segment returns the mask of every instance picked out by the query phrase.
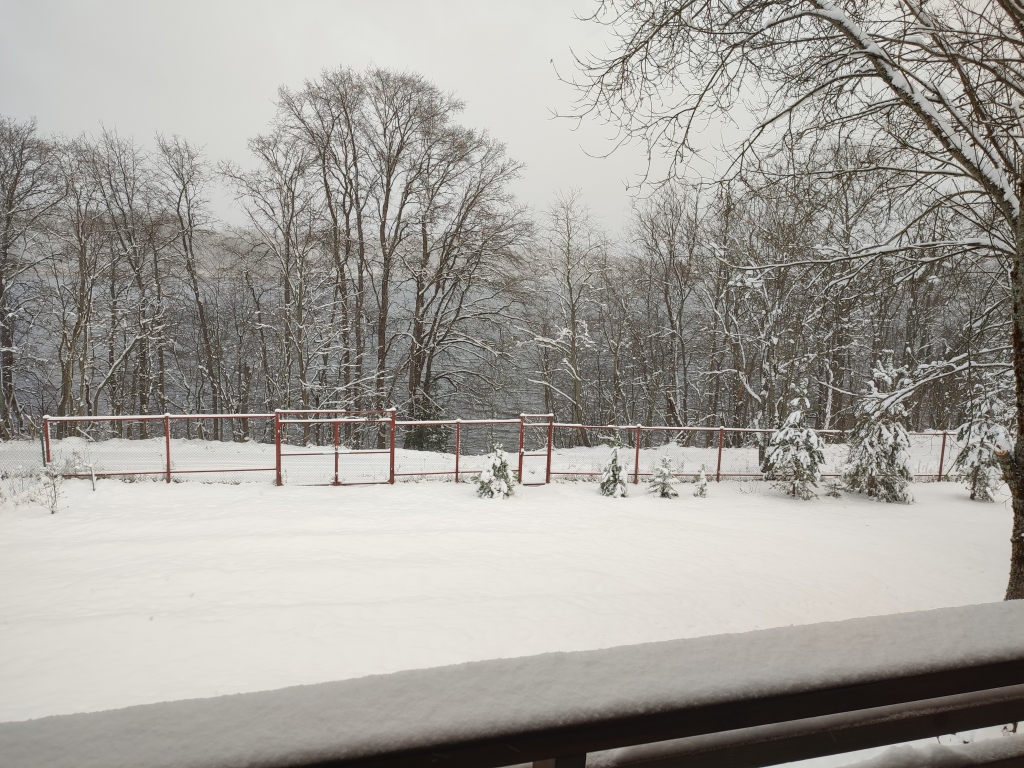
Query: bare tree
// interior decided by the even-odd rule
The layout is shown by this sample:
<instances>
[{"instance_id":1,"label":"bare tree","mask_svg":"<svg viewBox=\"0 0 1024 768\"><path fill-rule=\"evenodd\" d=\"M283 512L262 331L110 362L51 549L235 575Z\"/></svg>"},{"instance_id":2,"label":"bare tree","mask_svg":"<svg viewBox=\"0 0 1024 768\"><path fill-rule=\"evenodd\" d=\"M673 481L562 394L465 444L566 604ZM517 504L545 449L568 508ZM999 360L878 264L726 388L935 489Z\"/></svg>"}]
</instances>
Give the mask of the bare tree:
<instances>
[{"instance_id":1,"label":"bare tree","mask_svg":"<svg viewBox=\"0 0 1024 768\"><path fill-rule=\"evenodd\" d=\"M270 374L269 388L276 400L290 407L311 408L313 393L310 365L315 353L316 335L311 333L310 303L316 293L318 279L316 259L317 238L316 223L316 203L311 186L311 153L307 147L280 130L250 141L250 147L259 161L259 168L249 173L230 166L225 167L225 174L233 183L249 218L255 238L253 245L258 254L266 256L280 287L277 322L273 325L280 335L274 358L281 361Z\"/></svg>"},{"instance_id":2,"label":"bare tree","mask_svg":"<svg viewBox=\"0 0 1024 768\"><path fill-rule=\"evenodd\" d=\"M176 226L173 245L184 268L187 283L194 305L199 328L201 364L199 368L203 380L209 382L210 392L209 408L215 413L221 413L224 406L221 392L223 373L217 350L215 333L204 296L203 277L200 273L200 240L209 224L208 204L204 196L210 173L198 149L176 135L168 139L158 135L157 140L160 156L160 181ZM219 439L222 423L215 420L213 426L213 439Z\"/></svg>"},{"instance_id":3,"label":"bare tree","mask_svg":"<svg viewBox=\"0 0 1024 768\"><path fill-rule=\"evenodd\" d=\"M668 345L658 368L665 370L663 390L667 423L674 426L690 425L690 398L693 393L691 378L691 344L699 330L692 309L692 300L709 267L703 244L699 192L675 185L666 185L634 212L632 234L637 245L640 274L647 282L643 292L657 298L658 306L656 326Z\"/></svg>"},{"instance_id":4,"label":"bare tree","mask_svg":"<svg viewBox=\"0 0 1024 768\"><path fill-rule=\"evenodd\" d=\"M90 171L89 148L81 139L62 146L56 164L65 193L59 206L54 212L55 221L50 229L53 257L48 260L48 281L54 294L47 302L53 315L50 326L59 328L56 355L59 368L60 389L56 415L90 415L93 411L92 374L95 340L101 324L97 315L101 308L98 291L109 270L108 230L103 214L103 205L99 190Z\"/></svg>"},{"instance_id":5,"label":"bare tree","mask_svg":"<svg viewBox=\"0 0 1024 768\"><path fill-rule=\"evenodd\" d=\"M21 123L0 116L0 432L8 438L21 430L22 416L16 395L15 376L15 358L16 352L15 327L18 317L17 301L14 296L18 279L42 259L45 251L39 248L35 238L41 220L59 199L60 190L53 173L50 144L37 136L35 121Z\"/></svg>"},{"instance_id":6,"label":"bare tree","mask_svg":"<svg viewBox=\"0 0 1024 768\"><path fill-rule=\"evenodd\" d=\"M594 347L587 320L589 303L595 300L597 274L603 268L607 245L606 236L597 228L577 189L559 195L547 212L545 226L542 234L544 251L538 262L544 265L546 279L540 280L540 290L552 300L553 315L546 324L533 329L533 344L537 349L554 354L554 359L547 362L547 354L542 354L542 384L553 396L552 402L565 401L569 408L569 420L580 425L585 421L587 381L592 380L585 369L588 351ZM589 436L585 430L580 430L579 439L582 444L589 445Z\"/></svg>"},{"instance_id":7,"label":"bare tree","mask_svg":"<svg viewBox=\"0 0 1024 768\"><path fill-rule=\"evenodd\" d=\"M319 80L310 82L298 94L282 88L279 103L279 119L284 126L312 149L320 188L325 246L334 271L334 295L332 307L340 324L340 376L336 391L327 399L364 410L368 381L363 375L367 357L364 310L369 274L368 242L370 182L366 144L366 87L362 77L348 68L324 72ZM321 372L322 379L327 376L330 360L325 360Z\"/></svg>"},{"instance_id":8,"label":"bare tree","mask_svg":"<svg viewBox=\"0 0 1024 768\"><path fill-rule=\"evenodd\" d=\"M110 232L111 268L108 273L109 287L108 367L111 371L122 364L129 366L119 381L114 381L114 411L119 413L126 404L142 413L167 412L165 299L164 294L167 265L163 262L168 240L164 225L166 212L161 208L155 171L146 152L132 141L121 138L113 131L104 129L90 151L91 170L104 210L105 219ZM144 437L147 428L144 422L140 428ZM94 393L94 400L98 397L101 386Z\"/></svg>"}]
</instances>

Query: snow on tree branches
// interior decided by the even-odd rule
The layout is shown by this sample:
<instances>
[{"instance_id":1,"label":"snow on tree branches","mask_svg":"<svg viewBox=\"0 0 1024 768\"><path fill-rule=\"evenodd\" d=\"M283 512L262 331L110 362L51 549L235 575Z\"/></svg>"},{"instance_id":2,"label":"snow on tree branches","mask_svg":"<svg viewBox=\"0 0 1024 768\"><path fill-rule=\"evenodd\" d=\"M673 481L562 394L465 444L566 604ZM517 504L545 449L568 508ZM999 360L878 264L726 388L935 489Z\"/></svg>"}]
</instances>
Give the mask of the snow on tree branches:
<instances>
[{"instance_id":1,"label":"snow on tree branches","mask_svg":"<svg viewBox=\"0 0 1024 768\"><path fill-rule=\"evenodd\" d=\"M772 436L766 449L763 467L764 479L770 482L777 488L798 499L805 500L816 498L815 489L820 478L820 466L824 463L823 442L817 432L806 424L805 414L810 405L803 389L798 389L794 398L789 402L792 409L781 427Z\"/></svg>"},{"instance_id":2,"label":"snow on tree branches","mask_svg":"<svg viewBox=\"0 0 1024 768\"><path fill-rule=\"evenodd\" d=\"M625 479L625 470L619 455L619 446L613 446L611 456L603 469L600 484L600 493L605 496L616 498L624 497L627 495Z\"/></svg>"},{"instance_id":3,"label":"snow on tree branches","mask_svg":"<svg viewBox=\"0 0 1024 768\"><path fill-rule=\"evenodd\" d=\"M661 457L660 463L655 469L652 477L648 484L647 491L661 498L676 498L679 494L675 487L678 482L674 476L672 470L672 462L670 457L666 455Z\"/></svg>"},{"instance_id":4,"label":"snow on tree branches","mask_svg":"<svg viewBox=\"0 0 1024 768\"><path fill-rule=\"evenodd\" d=\"M514 485L506 455L502 450L500 444L494 444L492 452L485 457L485 465L480 474L473 479L477 485L477 495L483 498L507 498L512 496L514 492Z\"/></svg>"},{"instance_id":5,"label":"snow on tree branches","mask_svg":"<svg viewBox=\"0 0 1024 768\"><path fill-rule=\"evenodd\" d=\"M870 498L880 501L912 503L913 498L907 487L914 480L909 467L909 435L900 420L907 414L900 401L900 394L905 388L908 376L906 367L894 367L891 351L872 369L873 380L859 407L858 420L851 436L850 452L843 474L844 483L852 491L864 493Z\"/></svg>"},{"instance_id":6,"label":"snow on tree branches","mask_svg":"<svg viewBox=\"0 0 1024 768\"><path fill-rule=\"evenodd\" d=\"M956 440L962 446L954 462L954 469L957 479L965 483L970 491L970 499L980 501L994 501L994 493L1000 486L1003 480L1002 471L994 450L998 445L1009 443L1009 436L1004 424L1012 418L1008 408L1000 397L1000 390L996 381L990 381L975 386L975 394L970 410L970 419L958 429Z\"/></svg>"}]
</instances>

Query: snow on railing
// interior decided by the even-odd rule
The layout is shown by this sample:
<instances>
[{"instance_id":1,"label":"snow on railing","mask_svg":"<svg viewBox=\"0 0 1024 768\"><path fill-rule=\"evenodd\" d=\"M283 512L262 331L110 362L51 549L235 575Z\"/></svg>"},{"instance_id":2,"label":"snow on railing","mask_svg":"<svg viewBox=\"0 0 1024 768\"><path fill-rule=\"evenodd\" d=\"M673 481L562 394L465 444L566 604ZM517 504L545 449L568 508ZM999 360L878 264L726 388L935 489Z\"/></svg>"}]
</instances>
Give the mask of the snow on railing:
<instances>
[{"instance_id":1,"label":"snow on railing","mask_svg":"<svg viewBox=\"0 0 1024 768\"><path fill-rule=\"evenodd\" d=\"M134 706L124 709L0 723L0 754L8 768L160 765L169 768L212 768L216 766L395 768L429 765L450 768L492 768L529 762L559 768L630 766L766 766L1024 720L1024 601L1006 602L586 651L486 661L236 695ZM1019 737L994 737L1009 746L974 749L970 765L994 764L1021 755Z\"/></svg>"},{"instance_id":2,"label":"snow on railing","mask_svg":"<svg viewBox=\"0 0 1024 768\"><path fill-rule=\"evenodd\" d=\"M242 477L291 484L340 485L395 482L399 478L435 477L459 482L481 470L484 455L497 445L516 452L515 475L525 485L550 483L553 479L592 479L599 476L614 444L626 449L621 454L631 483L651 476L663 457L668 457L677 477L694 478L702 471L716 480L762 477L760 447L766 444L772 430L725 427L684 427L629 425L591 425L557 422L552 414L527 414L505 419L398 420L395 409L368 411L287 410L269 414L179 414L94 417L43 417L43 461L55 464L65 476L149 476L169 482L194 475L209 481L234 481ZM945 479L957 449L952 432L911 433L911 467L917 479ZM846 456L845 432L818 430L826 444L822 477L837 478ZM0 466L32 459L24 443L0 443Z\"/></svg>"}]
</instances>

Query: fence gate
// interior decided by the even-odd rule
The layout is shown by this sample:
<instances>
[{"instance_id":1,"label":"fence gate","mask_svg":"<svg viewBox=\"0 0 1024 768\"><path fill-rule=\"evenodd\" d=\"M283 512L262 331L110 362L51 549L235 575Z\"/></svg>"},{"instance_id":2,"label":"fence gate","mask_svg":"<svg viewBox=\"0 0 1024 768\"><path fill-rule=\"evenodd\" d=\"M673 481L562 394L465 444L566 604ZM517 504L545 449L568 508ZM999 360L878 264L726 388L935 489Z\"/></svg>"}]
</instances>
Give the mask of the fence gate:
<instances>
[{"instance_id":1,"label":"fence gate","mask_svg":"<svg viewBox=\"0 0 1024 768\"><path fill-rule=\"evenodd\" d=\"M396 419L395 409L369 411L278 410L275 417L276 485L350 485L395 483L395 441Z\"/></svg>"},{"instance_id":2,"label":"fence gate","mask_svg":"<svg viewBox=\"0 0 1024 768\"><path fill-rule=\"evenodd\" d=\"M526 485L542 485L550 483L554 424L554 414L520 414L520 421L518 472L519 483Z\"/></svg>"}]
</instances>

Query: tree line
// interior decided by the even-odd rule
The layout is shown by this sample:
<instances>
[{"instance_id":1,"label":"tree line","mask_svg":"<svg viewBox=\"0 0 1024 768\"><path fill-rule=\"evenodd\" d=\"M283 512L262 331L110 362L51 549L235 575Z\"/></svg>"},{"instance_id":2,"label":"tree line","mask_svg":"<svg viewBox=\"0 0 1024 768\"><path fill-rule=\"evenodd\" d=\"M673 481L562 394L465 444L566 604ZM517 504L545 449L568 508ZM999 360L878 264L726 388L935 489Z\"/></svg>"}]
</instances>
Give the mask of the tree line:
<instances>
[{"instance_id":1,"label":"tree line","mask_svg":"<svg viewBox=\"0 0 1024 768\"><path fill-rule=\"evenodd\" d=\"M1000 261L941 247L970 235L968 224L890 166L885 149L852 133L774 153L770 160L721 180L671 179L636 200L623 231L610 233L587 211L584 191L558 192L545 210L529 210L510 191L523 169L494 136L459 123L463 103L417 74L341 69L325 72L298 90L280 89L275 117L265 133L251 140L247 166L217 162L185 138L159 136L148 146L108 129L80 137L42 136L34 123L0 118L0 426L6 439L34 432L41 415L264 412L279 408L367 410L396 406L404 418L476 417L550 411L565 422L778 428L795 391L806 392L815 427L849 429L873 367L885 358L916 382L907 415L909 429L951 428L964 421L978 383L1007 371L1008 287ZM246 223L232 227L216 219L209 197L218 185L229 189ZM912 262L884 248L864 251L906 232L924 244Z\"/></svg>"}]
</instances>

